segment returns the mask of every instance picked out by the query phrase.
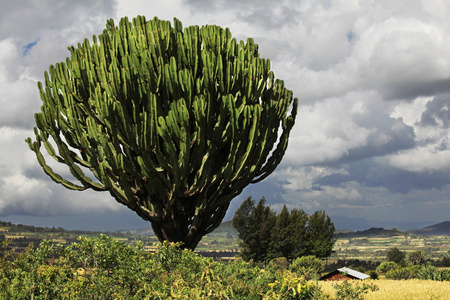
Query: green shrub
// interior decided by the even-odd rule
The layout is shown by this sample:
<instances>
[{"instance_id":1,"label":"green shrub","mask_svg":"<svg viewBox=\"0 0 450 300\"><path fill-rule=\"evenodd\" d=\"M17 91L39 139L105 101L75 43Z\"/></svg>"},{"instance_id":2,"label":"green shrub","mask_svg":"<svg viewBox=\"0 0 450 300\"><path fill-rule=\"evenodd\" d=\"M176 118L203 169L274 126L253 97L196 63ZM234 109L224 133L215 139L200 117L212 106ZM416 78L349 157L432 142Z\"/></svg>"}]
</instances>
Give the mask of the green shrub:
<instances>
[{"instance_id":1,"label":"green shrub","mask_svg":"<svg viewBox=\"0 0 450 300\"><path fill-rule=\"evenodd\" d=\"M372 284L365 283L361 284L357 283L353 284L348 281L350 280L345 280L340 283L333 286L336 291L336 300L346 300L350 299L355 300L364 299L364 294L369 292L378 290L378 287Z\"/></svg>"},{"instance_id":2,"label":"green shrub","mask_svg":"<svg viewBox=\"0 0 450 300\"><path fill-rule=\"evenodd\" d=\"M435 280L438 270L437 268L429 264L428 265L421 266L423 267L417 272L417 278L424 280Z\"/></svg>"},{"instance_id":3,"label":"green shrub","mask_svg":"<svg viewBox=\"0 0 450 300\"><path fill-rule=\"evenodd\" d=\"M308 280L314 279L318 279L321 273L324 269L324 264L322 260L312 255L308 256L300 257L294 260L290 266L290 270L298 276L304 276Z\"/></svg>"},{"instance_id":4,"label":"green shrub","mask_svg":"<svg viewBox=\"0 0 450 300\"><path fill-rule=\"evenodd\" d=\"M450 256L446 254L444 254L435 265L441 267L450 267Z\"/></svg>"},{"instance_id":5,"label":"green shrub","mask_svg":"<svg viewBox=\"0 0 450 300\"><path fill-rule=\"evenodd\" d=\"M407 266L409 267L398 268L389 270L385 275L385 279L390 279L399 280L417 278L418 276L418 271L420 270L420 266Z\"/></svg>"},{"instance_id":6,"label":"green shrub","mask_svg":"<svg viewBox=\"0 0 450 300\"><path fill-rule=\"evenodd\" d=\"M424 280L448 281L450 281L450 270L440 270L430 264L428 264L423 266L418 270L417 274L417 278Z\"/></svg>"},{"instance_id":7,"label":"green shrub","mask_svg":"<svg viewBox=\"0 0 450 300\"><path fill-rule=\"evenodd\" d=\"M284 257L278 257L271 260L270 261L268 265L272 268L280 270L287 270L289 267L289 261Z\"/></svg>"},{"instance_id":8,"label":"green shrub","mask_svg":"<svg viewBox=\"0 0 450 300\"><path fill-rule=\"evenodd\" d=\"M30 248L17 255L6 253L1 262L2 270L0 284L0 297L10 299L104 299L128 297L136 292L137 284L131 284L137 279L134 270L138 250L134 249L105 236L99 236L98 240L80 238L79 243L75 243L70 247L64 248L59 245L54 245L52 241L43 241L35 251Z\"/></svg>"},{"instance_id":9,"label":"green shrub","mask_svg":"<svg viewBox=\"0 0 450 300\"><path fill-rule=\"evenodd\" d=\"M160 244L155 253L142 252L142 244L132 247L101 234L95 239L79 238L77 242L66 248L49 241L43 241L35 251L31 246L24 252L17 254L3 246L3 257L0 257L0 299L172 299L176 298L197 299L315 299L320 298L321 291L316 283L307 281L304 277L297 277L289 271L269 266L264 269L249 263L238 260L229 263L219 262L198 255L189 250L181 250L178 244L166 243Z\"/></svg>"},{"instance_id":10,"label":"green shrub","mask_svg":"<svg viewBox=\"0 0 450 300\"><path fill-rule=\"evenodd\" d=\"M384 274L393 269L399 268L399 266L396 262L392 261L384 261L386 262L382 262L376 269L376 272L380 274Z\"/></svg>"},{"instance_id":11,"label":"green shrub","mask_svg":"<svg viewBox=\"0 0 450 300\"><path fill-rule=\"evenodd\" d=\"M318 285L306 280L304 277L297 277L293 274L289 272L285 272L281 280L277 280L270 284L269 283L270 290L264 294L262 299L272 300L277 299L281 299L285 300L292 299L323 299L324 296Z\"/></svg>"},{"instance_id":12,"label":"green shrub","mask_svg":"<svg viewBox=\"0 0 450 300\"><path fill-rule=\"evenodd\" d=\"M438 272L437 279L435 280L446 281L450 281L450 270L448 269L444 269L446 270L439 270Z\"/></svg>"},{"instance_id":13,"label":"green shrub","mask_svg":"<svg viewBox=\"0 0 450 300\"><path fill-rule=\"evenodd\" d=\"M413 265L419 265L424 263L425 261L425 254L423 250L419 250L417 251L409 252L406 256L405 261Z\"/></svg>"}]
</instances>

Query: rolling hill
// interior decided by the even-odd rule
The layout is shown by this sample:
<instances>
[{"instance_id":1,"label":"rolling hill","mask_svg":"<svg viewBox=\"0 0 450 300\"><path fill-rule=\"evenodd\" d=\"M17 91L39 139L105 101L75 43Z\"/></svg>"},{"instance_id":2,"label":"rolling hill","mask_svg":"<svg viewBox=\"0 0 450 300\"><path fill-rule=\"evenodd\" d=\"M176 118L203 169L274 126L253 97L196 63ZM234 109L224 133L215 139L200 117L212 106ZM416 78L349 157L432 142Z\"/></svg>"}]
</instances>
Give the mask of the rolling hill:
<instances>
[{"instance_id":1,"label":"rolling hill","mask_svg":"<svg viewBox=\"0 0 450 300\"><path fill-rule=\"evenodd\" d=\"M420 229L410 230L408 232L409 234L422 235L450 235L450 221L446 221Z\"/></svg>"},{"instance_id":2,"label":"rolling hill","mask_svg":"<svg viewBox=\"0 0 450 300\"><path fill-rule=\"evenodd\" d=\"M389 237L393 236L404 235L404 233L403 232L396 229L388 229L372 227L372 228L366 230L353 232L354 231L344 230L336 231L336 235L340 237L353 237L351 238L358 237Z\"/></svg>"}]
</instances>

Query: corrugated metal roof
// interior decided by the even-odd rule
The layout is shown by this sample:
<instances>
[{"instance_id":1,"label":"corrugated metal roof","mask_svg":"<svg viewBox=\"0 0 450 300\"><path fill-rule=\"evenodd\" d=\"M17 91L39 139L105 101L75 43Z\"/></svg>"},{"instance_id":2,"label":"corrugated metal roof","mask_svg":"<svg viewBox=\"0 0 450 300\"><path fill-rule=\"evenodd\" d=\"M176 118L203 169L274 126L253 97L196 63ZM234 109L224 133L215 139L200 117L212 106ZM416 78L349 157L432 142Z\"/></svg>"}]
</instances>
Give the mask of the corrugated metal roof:
<instances>
[{"instance_id":1,"label":"corrugated metal roof","mask_svg":"<svg viewBox=\"0 0 450 300\"><path fill-rule=\"evenodd\" d=\"M362 280L369 278L370 276L366 274L353 270L349 268L343 267L344 268L339 268L338 271L345 273Z\"/></svg>"}]
</instances>

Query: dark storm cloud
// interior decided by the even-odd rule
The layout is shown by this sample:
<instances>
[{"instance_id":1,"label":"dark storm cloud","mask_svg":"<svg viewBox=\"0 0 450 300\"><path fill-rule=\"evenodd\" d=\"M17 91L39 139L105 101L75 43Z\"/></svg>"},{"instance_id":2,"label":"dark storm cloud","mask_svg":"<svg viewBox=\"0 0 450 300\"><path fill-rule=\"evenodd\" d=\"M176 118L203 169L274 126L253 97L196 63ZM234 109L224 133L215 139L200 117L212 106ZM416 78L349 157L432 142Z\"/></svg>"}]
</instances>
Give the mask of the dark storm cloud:
<instances>
[{"instance_id":1,"label":"dark storm cloud","mask_svg":"<svg viewBox=\"0 0 450 300\"><path fill-rule=\"evenodd\" d=\"M384 86L382 87L378 87L378 89L383 90L383 93L387 100L405 99L412 100L420 96L433 96L440 93L446 93L450 92L450 83L448 79L437 79L433 81L424 80L419 78L416 80L412 80L408 82L395 83L391 83L383 82Z\"/></svg>"},{"instance_id":2,"label":"dark storm cloud","mask_svg":"<svg viewBox=\"0 0 450 300\"><path fill-rule=\"evenodd\" d=\"M357 182L362 185L369 187L383 187L394 193L404 194L414 190L421 190L440 189L449 184L450 184L450 176L444 172L440 171L430 172L412 172L397 168L387 165L378 163L372 159L366 159L355 162L346 165L347 174L332 174L321 178L315 181L313 185L338 187L348 182Z\"/></svg>"},{"instance_id":3,"label":"dark storm cloud","mask_svg":"<svg viewBox=\"0 0 450 300\"><path fill-rule=\"evenodd\" d=\"M371 172L362 174L360 175L366 175L361 180L366 186L377 187L382 186L394 193L407 193L413 190L423 190L440 189L449 184L450 184L450 177L441 171L437 171L429 173L427 172L412 172L392 167L385 167L378 172L375 170L371 170Z\"/></svg>"},{"instance_id":4,"label":"dark storm cloud","mask_svg":"<svg viewBox=\"0 0 450 300\"><path fill-rule=\"evenodd\" d=\"M358 160L364 158L382 156L398 152L398 151L412 148L416 145L415 138L414 128L405 124L400 120L392 118L386 115L382 115L375 119L355 119L355 122L363 128L376 128L376 131L369 136L365 146L349 150L347 155L342 158L342 162Z\"/></svg>"},{"instance_id":5,"label":"dark storm cloud","mask_svg":"<svg viewBox=\"0 0 450 300\"><path fill-rule=\"evenodd\" d=\"M443 94L434 97L433 100L429 101L426 105L426 110L422 114L420 119L419 124L423 126L437 126L446 128L450 128L450 94Z\"/></svg>"}]
</instances>

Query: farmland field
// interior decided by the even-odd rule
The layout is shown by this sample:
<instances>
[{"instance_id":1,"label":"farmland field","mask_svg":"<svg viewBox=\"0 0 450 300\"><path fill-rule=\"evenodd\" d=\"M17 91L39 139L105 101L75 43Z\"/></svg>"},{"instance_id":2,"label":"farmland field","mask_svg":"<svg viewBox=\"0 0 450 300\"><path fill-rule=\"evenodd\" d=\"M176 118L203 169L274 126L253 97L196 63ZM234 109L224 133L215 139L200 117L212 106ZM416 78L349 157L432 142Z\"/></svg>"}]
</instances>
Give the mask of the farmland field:
<instances>
[{"instance_id":1,"label":"farmland field","mask_svg":"<svg viewBox=\"0 0 450 300\"><path fill-rule=\"evenodd\" d=\"M435 236L421 235L398 235L382 237L376 236L338 237L333 249L334 253L328 258L329 261L358 259L359 260L383 261L386 257L386 253L389 248L395 247L407 253L412 251L423 250L427 259L432 260L437 260L446 255L450 255L450 235ZM238 251L239 249L237 234L226 232L213 232L203 238L198 247L198 250L233 250Z\"/></svg>"},{"instance_id":2,"label":"farmland field","mask_svg":"<svg viewBox=\"0 0 450 300\"><path fill-rule=\"evenodd\" d=\"M366 237L344 238L338 238L334 246L335 253L333 253L329 260L347 260L354 259L365 260L380 261L386 258L386 251L390 248L395 247L402 251L407 252L423 250L427 259L433 260L437 260L446 255L450 255L450 236L430 236L422 235L418 236L408 235L405 236L399 235L398 236L384 237Z\"/></svg>"},{"instance_id":3,"label":"farmland field","mask_svg":"<svg viewBox=\"0 0 450 300\"><path fill-rule=\"evenodd\" d=\"M450 256L450 235L433 236L429 235L413 235L394 230L385 230L378 233L364 235L365 231L356 235L345 235L339 236L334 246L334 253L327 259L328 263L340 261L356 260L378 262L385 260L387 249L395 247L405 252L421 250L425 252L426 259L436 261L446 256ZM74 242L79 235L95 237L99 232L74 231L67 231L60 228L43 228L0 222L0 238L13 240L13 247L24 249L31 241L37 246L42 239L49 239L66 244ZM238 254L239 250L237 231L231 226L230 222L226 222L213 232L202 239L196 250L200 252L216 251L229 253L228 257ZM133 231L104 233L128 244L134 244L138 241L143 241L145 251L153 251L158 240L153 234L141 235Z\"/></svg>"},{"instance_id":4,"label":"farmland field","mask_svg":"<svg viewBox=\"0 0 450 300\"><path fill-rule=\"evenodd\" d=\"M418 300L427 299L446 300L450 299L450 282L443 282L427 280L409 279L411 280L377 280L355 281L351 284L358 284L367 283L372 284L378 287L378 290L367 293L364 298L370 300L387 300L410 299ZM337 284L336 282L328 281L321 281L319 284L324 293L333 297L335 296L335 292L333 285Z\"/></svg>"}]
</instances>

